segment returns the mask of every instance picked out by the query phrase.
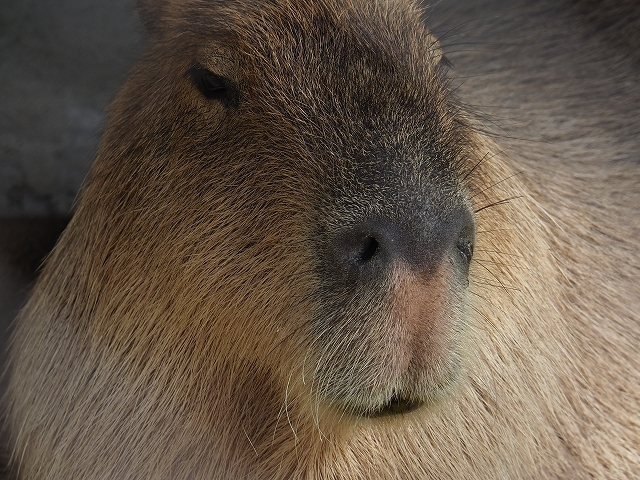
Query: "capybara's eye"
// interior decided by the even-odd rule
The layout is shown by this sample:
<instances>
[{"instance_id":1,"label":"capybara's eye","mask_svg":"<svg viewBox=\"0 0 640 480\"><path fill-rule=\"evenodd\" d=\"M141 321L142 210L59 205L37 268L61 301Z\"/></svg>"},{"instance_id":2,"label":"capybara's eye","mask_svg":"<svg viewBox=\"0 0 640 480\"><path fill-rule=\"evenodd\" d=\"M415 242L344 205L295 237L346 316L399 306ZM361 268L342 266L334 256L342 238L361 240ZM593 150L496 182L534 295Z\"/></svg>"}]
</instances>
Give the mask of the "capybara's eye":
<instances>
[{"instance_id":1,"label":"capybara's eye","mask_svg":"<svg viewBox=\"0 0 640 480\"><path fill-rule=\"evenodd\" d=\"M197 64L189 69L188 74L196 87L202 94L207 99L220 101L224 107L237 107L239 102L239 94L237 89L233 82L226 78L214 73Z\"/></svg>"}]
</instances>

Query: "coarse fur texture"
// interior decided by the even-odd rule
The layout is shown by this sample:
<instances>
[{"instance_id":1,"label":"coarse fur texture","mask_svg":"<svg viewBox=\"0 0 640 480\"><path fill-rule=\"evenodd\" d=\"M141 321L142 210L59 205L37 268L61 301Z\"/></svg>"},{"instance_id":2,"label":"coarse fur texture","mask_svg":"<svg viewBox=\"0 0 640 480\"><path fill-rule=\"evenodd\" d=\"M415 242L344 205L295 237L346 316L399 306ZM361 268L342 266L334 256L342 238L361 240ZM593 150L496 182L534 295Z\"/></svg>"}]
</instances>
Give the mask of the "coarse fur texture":
<instances>
[{"instance_id":1,"label":"coarse fur texture","mask_svg":"<svg viewBox=\"0 0 640 480\"><path fill-rule=\"evenodd\" d=\"M512 2L499 23L477 12L502 11L494 1L446 2L426 14L413 0L265 1L144 0L141 7L151 46L112 106L101 146L71 223L53 251L19 320L12 346L7 419L12 445L11 472L19 478L347 479L632 478L640 476L640 388L639 131L640 71L631 58L608 51L606 42L583 35L559 6ZM468 79L453 81L440 47L452 33L431 34L425 26L433 15L471 20L498 53L444 50ZM505 134L490 126L494 119L511 127ZM557 48L558 32L575 50ZM517 98L519 111L501 109Z\"/></svg>"}]
</instances>

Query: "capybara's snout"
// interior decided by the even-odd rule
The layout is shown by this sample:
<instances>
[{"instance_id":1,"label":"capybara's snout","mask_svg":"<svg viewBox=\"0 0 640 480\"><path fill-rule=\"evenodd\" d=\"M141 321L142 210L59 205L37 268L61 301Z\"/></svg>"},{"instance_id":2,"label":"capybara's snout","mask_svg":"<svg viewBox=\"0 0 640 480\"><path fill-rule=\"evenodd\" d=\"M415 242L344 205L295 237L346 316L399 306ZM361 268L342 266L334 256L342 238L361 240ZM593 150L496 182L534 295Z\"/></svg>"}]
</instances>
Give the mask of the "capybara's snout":
<instances>
[{"instance_id":1,"label":"capybara's snout","mask_svg":"<svg viewBox=\"0 0 640 480\"><path fill-rule=\"evenodd\" d=\"M328 253L328 262L339 276L347 278L351 281L366 284L376 281L390 273L396 264L402 263L411 270L425 274L435 272L443 261L448 260L455 264L455 270L465 276L473 253L474 235L474 224L472 215L468 207L463 205L432 206L426 198L424 203L386 215L371 215L346 225L341 226L331 238Z\"/></svg>"}]
</instances>

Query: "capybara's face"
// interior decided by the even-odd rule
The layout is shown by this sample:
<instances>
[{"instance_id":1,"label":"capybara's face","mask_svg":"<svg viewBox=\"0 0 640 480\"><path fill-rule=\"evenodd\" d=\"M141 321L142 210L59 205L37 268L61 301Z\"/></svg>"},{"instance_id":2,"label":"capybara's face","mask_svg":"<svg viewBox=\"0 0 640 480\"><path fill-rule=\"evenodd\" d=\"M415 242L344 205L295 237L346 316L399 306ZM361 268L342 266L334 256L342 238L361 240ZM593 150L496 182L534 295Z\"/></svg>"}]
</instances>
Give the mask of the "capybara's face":
<instances>
[{"instance_id":1,"label":"capybara's face","mask_svg":"<svg viewBox=\"0 0 640 480\"><path fill-rule=\"evenodd\" d=\"M298 401L306 396L312 406L357 416L374 416L407 411L438 398L455 382L463 357L461 339L465 325L468 277L475 232L472 203L473 159L468 130L449 92L437 44L421 24L420 12L411 6L390 15L386 2L343 2L315 2L314 6L293 2L190 2L165 2L153 22L151 48L112 109L116 112L103 144L111 154L98 157L86 195L107 226L127 222L122 256L147 256L148 277L137 280L124 274L119 288L135 289L144 282L147 295L167 301L166 330L185 337L197 331L207 361L232 368L243 363L269 369L281 384L276 389L296 391Z\"/></svg>"}]
</instances>

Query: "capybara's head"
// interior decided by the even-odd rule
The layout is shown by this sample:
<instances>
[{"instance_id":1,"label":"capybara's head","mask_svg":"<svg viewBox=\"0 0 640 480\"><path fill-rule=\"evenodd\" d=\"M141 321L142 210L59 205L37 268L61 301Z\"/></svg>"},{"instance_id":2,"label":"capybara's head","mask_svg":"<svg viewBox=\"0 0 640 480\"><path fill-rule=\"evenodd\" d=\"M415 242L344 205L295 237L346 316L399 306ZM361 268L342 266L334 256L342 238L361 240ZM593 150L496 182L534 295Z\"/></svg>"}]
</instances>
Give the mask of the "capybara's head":
<instances>
[{"instance_id":1,"label":"capybara's head","mask_svg":"<svg viewBox=\"0 0 640 480\"><path fill-rule=\"evenodd\" d=\"M475 213L488 205L485 152L447 82L447 63L437 42L423 24L423 10L412 0L274 1L144 0L138 5L149 36L149 47L111 107L100 147L71 222L49 258L15 335L10 403L10 428L21 469L28 477L41 469L65 478L121 478L130 474L153 479L170 468L233 479L262 463L266 477L294 475L286 469L307 469L295 456L298 449L310 457L310 469L326 461L322 438L353 439L385 444L378 435L397 435L405 445L414 438L405 434L418 413L438 408L461 386L470 352L471 298L474 277ZM378 433L351 435L364 425ZM418 435L412 448L424 449ZM420 458L405 447L407 458ZM81 461L59 462L70 455Z\"/></svg>"},{"instance_id":2,"label":"capybara's head","mask_svg":"<svg viewBox=\"0 0 640 480\"><path fill-rule=\"evenodd\" d=\"M474 247L473 168L478 162L465 121L445 79L446 67L439 46L423 25L420 10L410 2L230 2L170 1L143 4L143 12L151 37L151 47L112 108L111 119L78 214L90 214L92 257L99 265L105 304L96 307L118 312L117 320L91 326L117 343L139 336L138 329L148 329L162 343L201 342L199 363L223 365L232 377L235 369L264 371L299 404L324 412L370 417L406 411L437 400L454 385L461 367L469 269Z\"/></svg>"},{"instance_id":3,"label":"capybara's head","mask_svg":"<svg viewBox=\"0 0 640 480\"><path fill-rule=\"evenodd\" d=\"M560 144L515 140L515 159L500 150L468 107L457 101L439 44L424 26L418 0L141 0L139 8L149 36L149 48L111 108L100 148L71 222L48 259L29 302L19 316L13 342L7 416L14 471L24 478L354 479L375 478L553 478L628 477L624 465L638 465L628 446L637 443L635 360L633 356L632 245L609 219L632 211L613 205L627 198L603 186L623 174L601 176L584 149L602 137L589 140L573 116L598 111L590 97L580 111L576 75L524 103L540 120L552 110ZM505 48L503 65L520 65L483 81L487 88L531 91L548 78L560 82L555 45L539 52L555 60L530 79L518 49ZM540 100L555 90L572 92L569 113L558 114L562 96ZM583 186L594 185L604 198L591 213ZM485 97L477 81L471 98L480 103ZM617 292L618 276L630 287ZM528 40L547 26L538 22Z\"/></svg>"}]
</instances>

